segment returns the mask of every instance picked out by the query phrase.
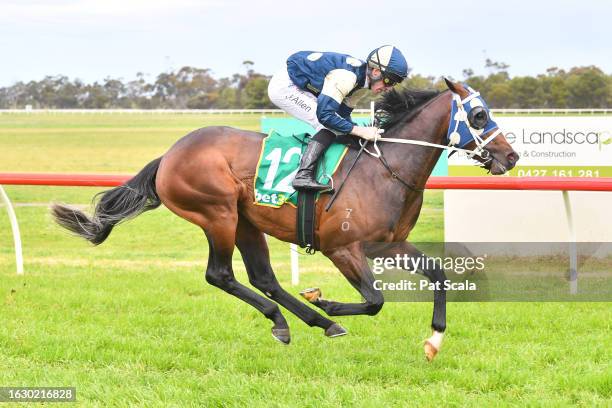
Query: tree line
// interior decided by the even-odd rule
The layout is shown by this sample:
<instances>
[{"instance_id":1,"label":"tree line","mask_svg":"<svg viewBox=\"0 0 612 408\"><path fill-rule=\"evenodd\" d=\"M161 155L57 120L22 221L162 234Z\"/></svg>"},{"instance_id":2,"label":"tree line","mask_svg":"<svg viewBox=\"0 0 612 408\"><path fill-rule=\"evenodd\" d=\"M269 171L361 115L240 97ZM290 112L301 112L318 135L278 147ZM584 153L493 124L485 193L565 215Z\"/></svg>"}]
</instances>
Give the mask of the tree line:
<instances>
[{"instance_id":1,"label":"tree line","mask_svg":"<svg viewBox=\"0 0 612 408\"><path fill-rule=\"evenodd\" d=\"M96 109L113 108L133 108L150 109L161 108L184 109L236 109L275 108L266 95L270 76L254 71L252 61L244 61L245 72L219 79L213 77L210 69L186 66L176 70L159 74L153 81L147 81L144 74L138 73L134 80L127 81L117 78L107 78L101 82L87 83L77 79L72 80L62 75L46 77L39 81L19 82L7 87L0 88L0 108L22 109L29 104L35 109L50 108L62 109L71 108ZM575 67L567 71L554 67L547 69L545 73L535 76L509 76L507 64L486 60L487 75L475 75L473 69L465 69L461 80L480 92L492 108L607 108L612 106L612 77L595 66ZM419 75L411 75L401 86L416 89L446 89L443 78ZM368 107L372 95L366 95L357 103L358 107Z\"/></svg>"}]
</instances>

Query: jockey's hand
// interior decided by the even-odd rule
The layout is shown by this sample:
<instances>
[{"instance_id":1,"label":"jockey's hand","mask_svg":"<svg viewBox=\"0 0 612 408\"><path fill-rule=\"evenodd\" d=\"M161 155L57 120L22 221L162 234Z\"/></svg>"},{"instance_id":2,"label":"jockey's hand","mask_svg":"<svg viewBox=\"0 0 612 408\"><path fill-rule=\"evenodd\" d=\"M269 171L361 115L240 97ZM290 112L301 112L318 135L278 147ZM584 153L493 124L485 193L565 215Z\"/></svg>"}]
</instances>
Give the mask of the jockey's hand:
<instances>
[{"instance_id":1,"label":"jockey's hand","mask_svg":"<svg viewBox=\"0 0 612 408\"><path fill-rule=\"evenodd\" d=\"M351 132L351 134L362 138L368 141L374 141L378 140L381 136L380 136L384 131L384 129L380 129L376 127L370 127L354 126Z\"/></svg>"}]
</instances>

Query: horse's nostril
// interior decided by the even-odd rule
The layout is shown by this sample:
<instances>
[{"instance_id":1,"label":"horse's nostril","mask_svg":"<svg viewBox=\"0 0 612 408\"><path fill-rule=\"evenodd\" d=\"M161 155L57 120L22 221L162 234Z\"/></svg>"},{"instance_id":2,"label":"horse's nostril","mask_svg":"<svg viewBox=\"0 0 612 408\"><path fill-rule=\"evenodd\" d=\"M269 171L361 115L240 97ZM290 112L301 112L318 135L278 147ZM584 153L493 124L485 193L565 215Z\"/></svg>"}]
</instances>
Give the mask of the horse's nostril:
<instances>
[{"instance_id":1,"label":"horse's nostril","mask_svg":"<svg viewBox=\"0 0 612 408\"><path fill-rule=\"evenodd\" d=\"M507 159L509 163L513 165L518 161L519 157L518 153L514 152L507 154Z\"/></svg>"}]
</instances>

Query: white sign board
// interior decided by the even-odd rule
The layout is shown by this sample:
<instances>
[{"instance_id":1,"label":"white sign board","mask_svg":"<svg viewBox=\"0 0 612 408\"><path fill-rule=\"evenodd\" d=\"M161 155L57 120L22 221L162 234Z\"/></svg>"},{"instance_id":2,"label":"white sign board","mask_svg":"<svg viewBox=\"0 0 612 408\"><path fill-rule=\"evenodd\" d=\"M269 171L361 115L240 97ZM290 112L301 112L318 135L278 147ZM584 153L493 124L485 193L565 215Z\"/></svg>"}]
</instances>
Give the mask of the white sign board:
<instances>
[{"instance_id":1,"label":"white sign board","mask_svg":"<svg viewBox=\"0 0 612 408\"><path fill-rule=\"evenodd\" d=\"M562 242L571 240L561 192L454 190L447 190L444 197L445 215L445 241L450 242ZM612 116L553 116L521 117L513 116L496 118L508 140L521 156L516 168L509 173L513 176L596 177L612 177ZM582 242L612 242L612 192L569 192L577 241ZM483 176L487 173L464 156L454 155L449 160L449 176Z\"/></svg>"},{"instance_id":2,"label":"white sign board","mask_svg":"<svg viewBox=\"0 0 612 408\"><path fill-rule=\"evenodd\" d=\"M597 177L612 177L612 116L555 116L521 117L514 116L510 117L495 117L507 139L520 156L517 167L509 173L513 176ZM474 162L462 155L456 154L449 159L449 175L482 175L482 169L473 166Z\"/></svg>"}]
</instances>

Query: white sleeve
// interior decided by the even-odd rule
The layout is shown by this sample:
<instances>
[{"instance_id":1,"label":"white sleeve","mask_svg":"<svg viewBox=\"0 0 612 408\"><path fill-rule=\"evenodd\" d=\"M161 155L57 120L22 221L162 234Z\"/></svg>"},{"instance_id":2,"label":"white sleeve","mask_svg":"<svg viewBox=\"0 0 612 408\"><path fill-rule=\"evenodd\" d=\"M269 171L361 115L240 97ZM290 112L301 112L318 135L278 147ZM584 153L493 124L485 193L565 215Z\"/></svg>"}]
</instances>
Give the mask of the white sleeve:
<instances>
[{"instance_id":1,"label":"white sleeve","mask_svg":"<svg viewBox=\"0 0 612 408\"><path fill-rule=\"evenodd\" d=\"M341 104L345 98L355 87L357 83L357 77L355 73L344 69L336 69L329 72L325 78L321 94L326 95L335 100L339 104Z\"/></svg>"}]
</instances>

